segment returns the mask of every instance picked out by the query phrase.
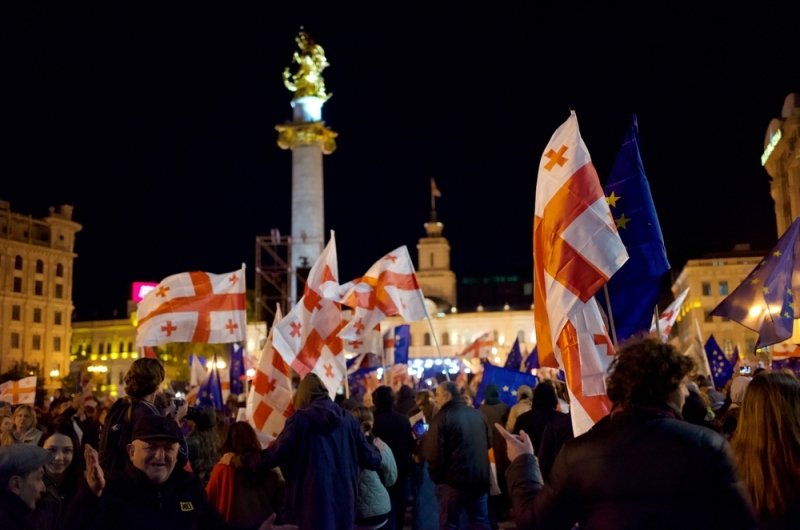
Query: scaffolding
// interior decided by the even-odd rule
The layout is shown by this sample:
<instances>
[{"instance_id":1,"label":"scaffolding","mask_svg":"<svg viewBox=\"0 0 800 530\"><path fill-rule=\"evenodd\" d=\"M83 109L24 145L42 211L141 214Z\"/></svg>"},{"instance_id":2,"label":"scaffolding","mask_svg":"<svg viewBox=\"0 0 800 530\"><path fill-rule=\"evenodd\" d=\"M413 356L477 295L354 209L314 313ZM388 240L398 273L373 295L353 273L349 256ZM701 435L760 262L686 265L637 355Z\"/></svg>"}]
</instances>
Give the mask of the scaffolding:
<instances>
[{"instance_id":1,"label":"scaffolding","mask_svg":"<svg viewBox=\"0 0 800 530\"><path fill-rule=\"evenodd\" d=\"M269 236L256 236L256 244L255 305L258 320L267 322L268 326L272 324L276 312L276 308L279 304L284 315L287 313L293 303L291 290L293 271L291 265L291 237L281 235L278 229L272 229Z\"/></svg>"}]
</instances>

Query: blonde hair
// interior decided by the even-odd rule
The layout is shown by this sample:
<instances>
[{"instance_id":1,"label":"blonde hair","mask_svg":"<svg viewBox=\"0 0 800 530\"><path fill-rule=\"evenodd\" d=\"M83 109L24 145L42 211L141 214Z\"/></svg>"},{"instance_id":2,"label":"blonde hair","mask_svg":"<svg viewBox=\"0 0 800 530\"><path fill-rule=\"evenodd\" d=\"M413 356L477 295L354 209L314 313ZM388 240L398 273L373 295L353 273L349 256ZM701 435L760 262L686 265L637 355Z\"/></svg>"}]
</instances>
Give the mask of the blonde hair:
<instances>
[{"instance_id":1,"label":"blonde hair","mask_svg":"<svg viewBox=\"0 0 800 530\"><path fill-rule=\"evenodd\" d=\"M731 444L738 470L761 522L783 515L795 504L800 494L800 381L792 375L781 372L764 372L755 376L749 384L741 406L738 423Z\"/></svg>"},{"instance_id":2,"label":"blonde hair","mask_svg":"<svg viewBox=\"0 0 800 530\"><path fill-rule=\"evenodd\" d=\"M35 428L37 425L37 415L35 409L32 405L26 404L20 404L14 411L13 415L13 419L16 420L17 416L24 410L28 410L32 417L32 425L27 429Z\"/></svg>"}]
</instances>

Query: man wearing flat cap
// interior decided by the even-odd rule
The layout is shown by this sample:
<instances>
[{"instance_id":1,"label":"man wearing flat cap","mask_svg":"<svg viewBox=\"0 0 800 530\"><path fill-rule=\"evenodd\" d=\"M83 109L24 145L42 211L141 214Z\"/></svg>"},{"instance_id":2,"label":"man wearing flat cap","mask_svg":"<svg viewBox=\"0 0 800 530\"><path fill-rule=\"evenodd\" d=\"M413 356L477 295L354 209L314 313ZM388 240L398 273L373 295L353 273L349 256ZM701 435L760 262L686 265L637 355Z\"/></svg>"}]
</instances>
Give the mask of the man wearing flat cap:
<instances>
[{"instance_id":1,"label":"man wearing flat cap","mask_svg":"<svg viewBox=\"0 0 800 530\"><path fill-rule=\"evenodd\" d=\"M29 519L41 494L46 490L43 481L43 466L51 461L53 457L51 453L36 445L24 444L15 444L8 446L0 447L0 527L4 530L32 529L33 527Z\"/></svg>"},{"instance_id":2,"label":"man wearing flat cap","mask_svg":"<svg viewBox=\"0 0 800 530\"><path fill-rule=\"evenodd\" d=\"M208 500L202 485L194 475L176 466L181 435L177 424L172 418L148 414L139 419L133 429L131 442L127 447L129 459L122 468L112 472L107 480L100 465L97 451L86 445L86 472L80 489L71 507L66 527L76 529L153 530L157 528L182 529L229 529L236 528L227 524ZM272 529L272 517L261 526L261 530Z\"/></svg>"}]
</instances>

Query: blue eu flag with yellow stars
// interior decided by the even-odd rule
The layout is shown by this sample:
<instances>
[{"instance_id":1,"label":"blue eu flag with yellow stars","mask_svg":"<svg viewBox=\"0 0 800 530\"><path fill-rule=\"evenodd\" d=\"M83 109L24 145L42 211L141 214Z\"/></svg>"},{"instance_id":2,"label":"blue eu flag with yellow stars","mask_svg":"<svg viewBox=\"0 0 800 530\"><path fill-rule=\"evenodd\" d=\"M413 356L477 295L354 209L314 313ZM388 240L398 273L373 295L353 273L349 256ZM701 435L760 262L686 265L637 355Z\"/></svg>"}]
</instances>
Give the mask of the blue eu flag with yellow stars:
<instances>
[{"instance_id":1,"label":"blue eu flag with yellow stars","mask_svg":"<svg viewBox=\"0 0 800 530\"><path fill-rule=\"evenodd\" d=\"M231 350L229 378L230 384L230 393L238 395L244 393L244 383L246 375L244 360L244 351L243 346L234 343Z\"/></svg>"},{"instance_id":2,"label":"blue eu flag with yellow stars","mask_svg":"<svg viewBox=\"0 0 800 530\"><path fill-rule=\"evenodd\" d=\"M519 338L517 338L508 354L504 367L505 368L517 371L519 371L522 363L522 356L519 343Z\"/></svg>"},{"instance_id":3,"label":"blue eu flag with yellow stars","mask_svg":"<svg viewBox=\"0 0 800 530\"><path fill-rule=\"evenodd\" d=\"M800 316L794 302L800 294L800 240L800 218L797 218L780 238L775 246L759 263L737 288L711 311L711 315L726 317L758 333L757 348L783 342L792 336L794 319ZM794 274L798 274L798 279L793 281Z\"/></svg>"},{"instance_id":4,"label":"blue eu flag with yellow stars","mask_svg":"<svg viewBox=\"0 0 800 530\"><path fill-rule=\"evenodd\" d=\"M199 386L197 402L198 406L203 407L212 407L218 410L223 410L223 404L220 379L217 364L217 359L215 354L212 361L213 365L206 380Z\"/></svg>"},{"instance_id":5,"label":"blue eu flag with yellow stars","mask_svg":"<svg viewBox=\"0 0 800 530\"><path fill-rule=\"evenodd\" d=\"M713 379L715 388L720 389L733 377L733 366L727 358L712 335L711 335L706 343L704 347Z\"/></svg>"},{"instance_id":6,"label":"blue eu flag with yellow stars","mask_svg":"<svg viewBox=\"0 0 800 530\"><path fill-rule=\"evenodd\" d=\"M605 187L605 195L620 236L630 258L611 278L607 285L611 306L610 312L614 322L618 343L634 334L649 330L658 298L661 279L670 268L658 219L639 150L638 124L634 115ZM602 295L597 297L608 312L608 303Z\"/></svg>"},{"instance_id":7,"label":"blue eu flag with yellow stars","mask_svg":"<svg viewBox=\"0 0 800 530\"><path fill-rule=\"evenodd\" d=\"M531 388L534 388L538 382L538 378L529 373L512 370L504 367L495 366L488 362L483 362L483 375L474 400L474 406L477 408L482 403L486 388L490 384L494 384L498 386L500 400L511 406L517 403L517 388L521 385L527 385Z\"/></svg>"}]
</instances>

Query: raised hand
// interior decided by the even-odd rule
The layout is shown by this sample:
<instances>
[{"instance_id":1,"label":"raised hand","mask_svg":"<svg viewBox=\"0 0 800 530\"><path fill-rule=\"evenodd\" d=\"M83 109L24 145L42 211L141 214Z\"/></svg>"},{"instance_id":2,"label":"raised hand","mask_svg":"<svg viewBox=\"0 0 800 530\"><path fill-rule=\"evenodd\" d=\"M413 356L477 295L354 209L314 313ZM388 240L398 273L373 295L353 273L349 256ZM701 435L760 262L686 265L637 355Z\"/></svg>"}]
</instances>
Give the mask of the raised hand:
<instances>
[{"instance_id":1,"label":"raised hand","mask_svg":"<svg viewBox=\"0 0 800 530\"><path fill-rule=\"evenodd\" d=\"M525 454L534 455L534 450L529 436L522 430L521 430L519 435L515 435L509 432L499 423L495 423L494 425L506 441L509 460L513 462L518 456Z\"/></svg>"},{"instance_id":2,"label":"raised hand","mask_svg":"<svg viewBox=\"0 0 800 530\"><path fill-rule=\"evenodd\" d=\"M105 480L104 473L100 465L98 452L91 446L87 444L85 447L84 455L86 464L85 477L89 487L93 494L99 497L102 493L105 487Z\"/></svg>"}]
</instances>

